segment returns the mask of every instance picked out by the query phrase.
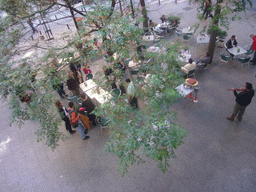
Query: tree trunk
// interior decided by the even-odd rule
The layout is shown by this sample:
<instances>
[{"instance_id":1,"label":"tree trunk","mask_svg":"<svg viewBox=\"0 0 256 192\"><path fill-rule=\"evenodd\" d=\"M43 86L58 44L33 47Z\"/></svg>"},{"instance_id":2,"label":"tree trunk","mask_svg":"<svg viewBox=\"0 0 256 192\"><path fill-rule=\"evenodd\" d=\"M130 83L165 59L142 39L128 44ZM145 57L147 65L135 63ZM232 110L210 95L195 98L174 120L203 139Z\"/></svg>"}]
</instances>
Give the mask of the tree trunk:
<instances>
[{"instance_id":1,"label":"tree trunk","mask_svg":"<svg viewBox=\"0 0 256 192\"><path fill-rule=\"evenodd\" d=\"M134 10L133 5L133 4L132 0L130 0L131 9L132 13L132 17L135 18Z\"/></svg>"},{"instance_id":2,"label":"tree trunk","mask_svg":"<svg viewBox=\"0 0 256 192\"><path fill-rule=\"evenodd\" d=\"M119 0L120 10L122 16L123 16L123 12L122 7L121 0Z\"/></svg>"},{"instance_id":3,"label":"tree trunk","mask_svg":"<svg viewBox=\"0 0 256 192\"><path fill-rule=\"evenodd\" d=\"M219 18L221 10L221 8L220 4L217 4L215 12L213 19L213 29L211 33L210 38L208 49L208 51L211 57L210 64L212 61L216 45L216 39L218 30L215 29L218 29Z\"/></svg>"},{"instance_id":4,"label":"tree trunk","mask_svg":"<svg viewBox=\"0 0 256 192\"><path fill-rule=\"evenodd\" d=\"M70 11L71 15L71 16L73 19L75 26L78 32L79 30L79 28L75 17L74 12L70 3L69 0L64 0L64 1L68 7Z\"/></svg>"},{"instance_id":5,"label":"tree trunk","mask_svg":"<svg viewBox=\"0 0 256 192\"><path fill-rule=\"evenodd\" d=\"M144 18L143 25L144 30L146 28L148 28L148 22L147 11L145 5L145 1L144 0L140 0L140 3L142 7L142 14Z\"/></svg>"}]
</instances>

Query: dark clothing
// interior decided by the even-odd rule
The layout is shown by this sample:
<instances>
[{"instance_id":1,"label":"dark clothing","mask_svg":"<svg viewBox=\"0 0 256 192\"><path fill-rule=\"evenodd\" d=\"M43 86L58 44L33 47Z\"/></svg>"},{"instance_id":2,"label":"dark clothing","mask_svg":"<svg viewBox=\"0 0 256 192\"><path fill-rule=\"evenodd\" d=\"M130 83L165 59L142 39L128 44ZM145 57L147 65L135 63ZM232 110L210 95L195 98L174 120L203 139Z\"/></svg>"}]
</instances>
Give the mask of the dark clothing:
<instances>
[{"instance_id":1,"label":"dark clothing","mask_svg":"<svg viewBox=\"0 0 256 192\"><path fill-rule=\"evenodd\" d=\"M88 115L89 120L93 122L93 125L96 125L96 116L93 114L90 113L95 109L95 105L94 105L89 97L87 97L87 100L82 102L82 108L83 106L86 110Z\"/></svg>"},{"instance_id":2,"label":"dark clothing","mask_svg":"<svg viewBox=\"0 0 256 192\"><path fill-rule=\"evenodd\" d=\"M113 72L111 68L106 68L104 71L105 76L108 76Z\"/></svg>"},{"instance_id":3,"label":"dark clothing","mask_svg":"<svg viewBox=\"0 0 256 192\"><path fill-rule=\"evenodd\" d=\"M74 90L79 89L79 84L74 78L70 77L67 81L67 85L69 90Z\"/></svg>"},{"instance_id":4,"label":"dark clothing","mask_svg":"<svg viewBox=\"0 0 256 192\"><path fill-rule=\"evenodd\" d=\"M71 127L70 121L68 116L66 116L66 115L63 108L59 108L61 109L58 109L59 115L60 113L61 118L65 123L66 130L70 132L71 134L73 131ZM67 111L66 108L65 110Z\"/></svg>"},{"instance_id":5,"label":"dark clothing","mask_svg":"<svg viewBox=\"0 0 256 192\"><path fill-rule=\"evenodd\" d=\"M130 99L129 97L129 102L131 106L136 108L137 109L138 109L138 105L137 98L133 96L132 95Z\"/></svg>"},{"instance_id":6,"label":"dark clothing","mask_svg":"<svg viewBox=\"0 0 256 192\"><path fill-rule=\"evenodd\" d=\"M230 38L226 43L226 45L228 49L233 48L232 41ZM234 41L234 45L237 46L238 42L237 44L236 38Z\"/></svg>"},{"instance_id":7,"label":"dark clothing","mask_svg":"<svg viewBox=\"0 0 256 192\"><path fill-rule=\"evenodd\" d=\"M74 79L75 78L70 77L67 81L67 84L68 88L72 93L74 95L80 96L80 91L79 82Z\"/></svg>"},{"instance_id":8,"label":"dark clothing","mask_svg":"<svg viewBox=\"0 0 256 192\"><path fill-rule=\"evenodd\" d=\"M201 59L199 59L197 63L198 63L197 66L197 67L204 68L209 64L210 64L211 57L209 56L210 57L205 57Z\"/></svg>"},{"instance_id":9,"label":"dark clothing","mask_svg":"<svg viewBox=\"0 0 256 192\"><path fill-rule=\"evenodd\" d=\"M254 91L253 89L249 91L244 91L239 93L239 94L235 91L234 90L234 94L236 98L236 100L235 100L239 105L244 106L248 106L251 102L252 99L254 95Z\"/></svg>"},{"instance_id":10,"label":"dark clothing","mask_svg":"<svg viewBox=\"0 0 256 192\"><path fill-rule=\"evenodd\" d=\"M92 112L95 108L95 106L92 102L90 98L88 96L87 100L82 102L82 107L85 107L87 112L88 112L88 114Z\"/></svg>"}]
</instances>

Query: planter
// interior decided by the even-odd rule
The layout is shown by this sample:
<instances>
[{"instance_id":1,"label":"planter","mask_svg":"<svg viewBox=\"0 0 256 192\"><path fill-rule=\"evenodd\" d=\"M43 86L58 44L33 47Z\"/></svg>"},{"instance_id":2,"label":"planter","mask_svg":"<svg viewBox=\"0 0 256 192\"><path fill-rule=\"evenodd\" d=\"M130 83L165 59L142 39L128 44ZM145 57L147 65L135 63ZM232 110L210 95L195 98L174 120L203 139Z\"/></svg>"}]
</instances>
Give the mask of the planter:
<instances>
[{"instance_id":1,"label":"planter","mask_svg":"<svg viewBox=\"0 0 256 192\"><path fill-rule=\"evenodd\" d=\"M217 47L222 48L224 47L224 40L222 40L220 39L217 44Z\"/></svg>"}]
</instances>

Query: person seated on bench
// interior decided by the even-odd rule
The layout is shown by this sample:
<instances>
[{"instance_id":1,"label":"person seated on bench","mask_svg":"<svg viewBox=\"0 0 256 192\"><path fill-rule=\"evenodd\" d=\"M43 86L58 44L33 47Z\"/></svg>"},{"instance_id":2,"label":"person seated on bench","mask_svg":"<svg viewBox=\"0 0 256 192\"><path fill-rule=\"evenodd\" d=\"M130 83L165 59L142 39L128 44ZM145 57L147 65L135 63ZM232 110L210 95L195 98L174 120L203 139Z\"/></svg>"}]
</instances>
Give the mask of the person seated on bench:
<instances>
[{"instance_id":1,"label":"person seated on bench","mask_svg":"<svg viewBox=\"0 0 256 192\"><path fill-rule=\"evenodd\" d=\"M190 71L195 70L196 66L196 63L194 62L193 61L191 58L189 58L188 63L183 67L181 67L181 70L186 74L183 76L186 76Z\"/></svg>"},{"instance_id":2,"label":"person seated on bench","mask_svg":"<svg viewBox=\"0 0 256 192\"><path fill-rule=\"evenodd\" d=\"M200 68L204 68L210 63L211 59L209 52L206 52L204 56L202 57L196 62L198 64L196 66Z\"/></svg>"}]
</instances>

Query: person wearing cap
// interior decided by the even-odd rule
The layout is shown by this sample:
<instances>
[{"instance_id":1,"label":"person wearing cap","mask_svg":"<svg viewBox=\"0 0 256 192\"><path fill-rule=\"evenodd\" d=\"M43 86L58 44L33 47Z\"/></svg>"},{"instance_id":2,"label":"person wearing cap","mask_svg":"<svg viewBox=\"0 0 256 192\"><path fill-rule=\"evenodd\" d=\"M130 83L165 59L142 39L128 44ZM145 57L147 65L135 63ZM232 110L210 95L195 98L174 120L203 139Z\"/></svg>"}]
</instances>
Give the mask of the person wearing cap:
<instances>
[{"instance_id":1,"label":"person wearing cap","mask_svg":"<svg viewBox=\"0 0 256 192\"><path fill-rule=\"evenodd\" d=\"M232 115L227 117L228 120L233 121L237 114L237 117L238 121L241 121L246 108L251 102L253 97L255 93L251 83L247 82L246 81L245 89L243 90L238 94L236 90L232 88L231 90L234 91L234 94L236 98L236 103L234 107Z\"/></svg>"},{"instance_id":2,"label":"person wearing cap","mask_svg":"<svg viewBox=\"0 0 256 192\"><path fill-rule=\"evenodd\" d=\"M252 50L254 53L253 59L249 61L252 62L252 65L256 65L256 35L252 34L249 36L253 39Z\"/></svg>"}]
</instances>

